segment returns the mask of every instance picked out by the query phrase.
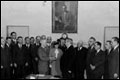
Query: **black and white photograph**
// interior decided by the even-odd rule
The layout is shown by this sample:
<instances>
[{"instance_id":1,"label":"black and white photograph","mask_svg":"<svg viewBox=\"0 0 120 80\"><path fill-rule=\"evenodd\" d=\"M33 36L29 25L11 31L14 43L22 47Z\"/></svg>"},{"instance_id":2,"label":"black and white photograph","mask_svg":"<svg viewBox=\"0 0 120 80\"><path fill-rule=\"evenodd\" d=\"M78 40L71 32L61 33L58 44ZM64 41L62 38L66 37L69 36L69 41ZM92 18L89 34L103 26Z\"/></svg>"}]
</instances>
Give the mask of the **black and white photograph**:
<instances>
[{"instance_id":1,"label":"black and white photograph","mask_svg":"<svg viewBox=\"0 0 120 80\"><path fill-rule=\"evenodd\" d=\"M119 79L119 1L1 1L1 77L0 79Z\"/></svg>"}]
</instances>

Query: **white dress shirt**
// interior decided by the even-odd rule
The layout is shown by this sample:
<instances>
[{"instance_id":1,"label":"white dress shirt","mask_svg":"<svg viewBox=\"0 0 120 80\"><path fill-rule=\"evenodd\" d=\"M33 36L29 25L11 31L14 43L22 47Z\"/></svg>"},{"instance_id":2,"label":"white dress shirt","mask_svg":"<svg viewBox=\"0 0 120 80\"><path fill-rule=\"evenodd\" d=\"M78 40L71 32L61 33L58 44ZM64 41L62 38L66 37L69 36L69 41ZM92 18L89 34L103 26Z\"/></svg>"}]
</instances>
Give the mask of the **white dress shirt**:
<instances>
[{"instance_id":1,"label":"white dress shirt","mask_svg":"<svg viewBox=\"0 0 120 80\"><path fill-rule=\"evenodd\" d=\"M116 45L114 48L114 51L118 46L120 45Z\"/></svg>"},{"instance_id":2,"label":"white dress shirt","mask_svg":"<svg viewBox=\"0 0 120 80\"><path fill-rule=\"evenodd\" d=\"M96 56L100 51L101 49L98 49L96 53Z\"/></svg>"},{"instance_id":3,"label":"white dress shirt","mask_svg":"<svg viewBox=\"0 0 120 80\"><path fill-rule=\"evenodd\" d=\"M5 46L1 45L2 48L5 48L3 47Z\"/></svg>"}]
</instances>

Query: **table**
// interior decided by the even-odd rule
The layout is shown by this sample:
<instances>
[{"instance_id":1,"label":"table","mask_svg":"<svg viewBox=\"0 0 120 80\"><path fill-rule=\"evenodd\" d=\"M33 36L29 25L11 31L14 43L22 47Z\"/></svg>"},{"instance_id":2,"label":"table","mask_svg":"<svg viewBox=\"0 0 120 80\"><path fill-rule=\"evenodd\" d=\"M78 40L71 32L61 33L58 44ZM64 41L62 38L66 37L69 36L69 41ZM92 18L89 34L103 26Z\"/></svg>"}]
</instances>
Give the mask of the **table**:
<instances>
[{"instance_id":1,"label":"table","mask_svg":"<svg viewBox=\"0 0 120 80\"><path fill-rule=\"evenodd\" d=\"M58 78L57 78L51 75L46 75L40 74L34 75L36 74L32 74L28 76L27 75L26 79L60 79Z\"/></svg>"}]
</instances>

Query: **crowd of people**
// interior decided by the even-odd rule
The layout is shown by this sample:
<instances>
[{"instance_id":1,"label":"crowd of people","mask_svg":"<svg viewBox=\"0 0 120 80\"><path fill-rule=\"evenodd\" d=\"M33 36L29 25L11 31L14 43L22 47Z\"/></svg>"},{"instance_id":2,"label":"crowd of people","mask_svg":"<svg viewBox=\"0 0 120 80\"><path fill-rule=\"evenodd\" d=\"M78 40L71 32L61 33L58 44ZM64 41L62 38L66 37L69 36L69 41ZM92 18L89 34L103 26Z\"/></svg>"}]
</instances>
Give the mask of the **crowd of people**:
<instances>
[{"instance_id":1,"label":"crowd of people","mask_svg":"<svg viewBox=\"0 0 120 80\"><path fill-rule=\"evenodd\" d=\"M12 32L10 37L6 37L6 39L3 37L1 37L1 79L15 79L24 78L29 75L32 74L38 74L53 75L53 76L65 79L119 79L119 39L118 37L114 37L110 40L106 41L105 47L105 51L104 51L101 49L102 43L98 41L93 37L90 37L88 43L88 48L84 47L83 45L83 41L81 40L79 40L76 47L73 46L73 39L68 37L67 33L63 33L61 37L55 41L52 41L52 37L44 35L40 36L36 36L36 38L32 37L25 37L25 39L24 40L22 36L18 36L17 38L17 34L16 32ZM24 41L24 45L23 43ZM85 76L86 74L86 78Z\"/></svg>"}]
</instances>

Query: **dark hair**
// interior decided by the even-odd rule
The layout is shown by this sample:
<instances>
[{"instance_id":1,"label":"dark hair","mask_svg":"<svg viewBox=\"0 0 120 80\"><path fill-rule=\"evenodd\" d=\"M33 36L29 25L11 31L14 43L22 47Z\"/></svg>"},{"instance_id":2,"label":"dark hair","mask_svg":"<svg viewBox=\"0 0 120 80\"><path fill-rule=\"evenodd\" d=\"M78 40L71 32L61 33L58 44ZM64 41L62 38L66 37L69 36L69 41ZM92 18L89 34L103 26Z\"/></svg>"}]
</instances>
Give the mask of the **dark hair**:
<instances>
[{"instance_id":1,"label":"dark hair","mask_svg":"<svg viewBox=\"0 0 120 80\"><path fill-rule=\"evenodd\" d=\"M60 42L61 39L57 39L57 42Z\"/></svg>"},{"instance_id":2,"label":"dark hair","mask_svg":"<svg viewBox=\"0 0 120 80\"><path fill-rule=\"evenodd\" d=\"M55 45L59 45L59 42L56 41L54 44Z\"/></svg>"},{"instance_id":3,"label":"dark hair","mask_svg":"<svg viewBox=\"0 0 120 80\"><path fill-rule=\"evenodd\" d=\"M55 47L54 44L56 41L52 41L51 46L53 49Z\"/></svg>"},{"instance_id":4,"label":"dark hair","mask_svg":"<svg viewBox=\"0 0 120 80\"><path fill-rule=\"evenodd\" d=\"M92 38L95 42L97 40L93 37L90 37L91 40Z\"/></svg>"},{"instance_id":5,"label":"dark hair","mask_svg":"<svg viewBox=\"0 0 120 80\"><path fill-rule=\"evenodd\" d=\"M110 45L112 43L111 40L107 40L106 43L107 41Z\"/></svg>"},{"instance_id":6,"label":"dark hair","mask_svg":"<svg viewBox=\"0 0 120 80\"><path fill-rule=\"evenodd\" d=\"M25 37L25 41L27 38L30 39L28 38L30 37Z\"/></svg>"},{"instance_id":7,"label":"dark hair","mask_svg":"<svg viewBox=\"0 0 120 80\"><path fill-rule=\"evenodd\" d=\"M101 42L98 41L94 42L98 44L96 45L99 45L101 47L102 46Z\"/></svg>"},{"instance_id":8,"label":"dark hair","mask_svg":"<svg viewBox=\"0 0 120 80\"><path fill-rule=\"evenodd\" d=\"M36 35L36 39L39 37L41 38L41 36L37 36Z\"/></svg>"},{"instance_id":9,"label":"dark hair","mask_svg":"<svg viewBox=\"0 0 120 80\"><path fill-rule=\"evenodd\" d=\"M74 41L73 40L72 38L66 38L66 40Z\"/></svg>"},{"instance_id":10,"label":"dark hair","mask_svg":"<svg viewBox=\"0 0 120 80\"><path fill-rule=\"evenodd\" d=\"M59 45L59 42L55 41L53 41L51 45L53 49L54 47L55 49L55 45Z\"/></svg>"},{"instance_id":11,"label":"dark hair","mask_svg":"<svg viewBox=\"0 0 120 80\"><path fill-rule=\"evenodd\" d=\"M16 34L16 32L11 32L11 36L14 34Z\"/></svg>"},{"instance_id":12,"label":"dark hair","mask_svg":"<svg viewBox=\"0 0 120 80\"><path fill-rule=\"evenodd\" d=\"M62 37L60 38L63 38L63 35L66 35L66 38L68 38L68 35L65 31L63 34L62 32Z\"/></svg>"},{"instance_id":13,"label":"dark hair","mask_svg":"<svg viewBox=\"0 0 120 80\"><path fill-rule=\"evenodd\" d=\"M61 37L60 40L61 41L62 40L66 40L68 37L65 39Z\"/></svg>"},{"instance_id":14,"label":"dark hair","mask_svg":"<svg viewBox=\"0 0 120 80\"><path fill-rule=\"evenodd\" d=\"M6 37L6 40L11 39L11 37Z\"/></svg>"},{"instance_id":15,"label":"dark hair","mask_svg":"<svg viewBox=\"0 0 120 80\"><path fill-rule=\"evenodd\" d=\"M30 39L34 39L34 37L30 37Z\"/></svg>"},{"instance_id":16,"label":"dark hair","mask_svg":"<svg viewBox=\"0 0 120 80\"><path fill-rule=\"evenodd\" d=\"M115 40L113 41L117 41L115 42L119 43L119 38L117 37L113 37L111 38Z\"/></svg>"},{"instance_id":17,"label":"dark hair","mask_svg":"<svg viewBox=\"0 0 120 80\"><path fill-rule=\"evenodd\" d=\"M22 36L18 36L18 38L16 39L23 38Z\"/></svg>"}]
</instances>

